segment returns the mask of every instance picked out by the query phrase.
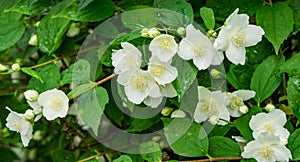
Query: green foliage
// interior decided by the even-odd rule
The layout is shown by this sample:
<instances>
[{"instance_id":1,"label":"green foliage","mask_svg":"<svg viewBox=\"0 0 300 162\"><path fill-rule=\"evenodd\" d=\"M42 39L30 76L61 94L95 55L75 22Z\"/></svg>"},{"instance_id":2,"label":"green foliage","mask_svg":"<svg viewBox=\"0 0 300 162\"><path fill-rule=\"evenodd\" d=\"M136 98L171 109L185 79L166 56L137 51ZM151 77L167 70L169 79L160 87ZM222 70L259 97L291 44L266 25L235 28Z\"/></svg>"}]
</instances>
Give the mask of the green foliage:
<instances>
[{"instance_id":1,"label":"green foliage","mask_svg":"<svg viewBox=\"0 0 300 162\"><path fill-rule=\"evenodd\" d=\"M73 153L72 152L60 149L56 149L58 150L55 150L51 152L52 158L54 162L65 162L72 161L76 161L76 159Z\"/></svg>"},{"instance_id":2,"label":"green foliage","mask_svg":"<svg viewBox=\"0 0 300 162\"><path fill-rule=\"evenodd\" d=\"M280 47L283 42L289 35L293 29L294 21L293 16L293 12L286 2L278 2L273 4L272 5L272 6L267 5L267 6L262 7L258 10L256 16L258 26L259 25L264 29L266 38L272 43L275 49L276 54L278 54L279 50Z\"/></svg>"},{"instance_id":3,"label":"green foliage","mask_svg":"<svg viewBox=\"0 0 300 162\"><path fill-rule=\"evenodd\" d=\"M292 154L292 159L295 160L300 160L300 149L299 151L300 143L298 142L300 139L300 129L298 129L292 133L289 138L288 141L287 147L289 148Z\"/></svg>"},{"instance_id":4,"label":"green foliage","mask_svg":"<svg viewBox=\"0 0 300 162\"><path fill-rule=\"evenodd\" d=\"M157 25L156 14L155 9L151 8L146 8L139 10L139 9L126 12L125 13L121 15L121 19L124 26L132 30L139 29L146 27L153 27ZM135 15L143 15L143 17L138 17Z\"/></svg>"},{"instance_id":5,"label":"green foliage","mask_svg":"<svg viewBox=\"0 0 300 162\"><path fill-rule=\"evenodd\" d=\"M288 100L291 110L292 108L293 113L298 119L299 122L300 114L300 99L299 101L300 93L300 75L297 76L291 77L290 77L288 82L287 84L287 88Z\"/></svg>"},{"instance_id":6,"label":"green foliage","mask_svg":"<svg viewBox=\"0 0 300 162\"><path fill-rule=\"evenodd\" d=\"M47 0L20 0L12 7L6 10L10 12L13 11L23 14L29 15L33 15L37 14L47 7L51 5L51 1Z\"/></svg>"},{"instance_id":7,"label":"green foliage","mask_svg":"<svg viewBox=\"0 0 300 162\"><path fill-rule=\"evenodd\" d=\"M283 64L280 67L280 71L282 72L286 72L290 74L294 74L296 72L300 69L300 63L299 65L300 59L300 53L298 53L294 55Z\"/></svg>"},{"instance_id":8,"label":"green foliage","mask_svg":"<svg viewBox=\"0 0 300 162\"><path fill-rule=\"evenodd\" d=\"M216 136L214 137L209 138L209 146L208 154L212 157L235 157L240 156L241 152L239 145L231 139L226 137Z\"/></svg>"},{"instance_id":9,"label":"green foliage","mask_svg":"<svg viewBox=\"0 0 300 162\"><path fill-rule=\"evenodd\" d=\"M132 160L130 156L126 155L121 155L121 156L114 160L112 161L115 162L132 162Z\"/></svg>"},{"instance_id":10,"label":"green foliage","mask_svg":"<svg viewBox=\"0 0 300 162\"><path fill-rule=\"evenodd\" d=\"M247 64L243 65L237 65L231 64L229 67L228 71L226 75L226 78L227 80L234 88L239 89L250 89L250 85L252 76L254 71L254 69L251 65Z\"/></svg>"},{"instance_id":11,"label":"green foliage","mask_svg":"<svg viewBox=\"0 0 300 162\"><path fill-rule=\"evenodd\" d=\"M266 99L277 89L280 84L282 80L282 76L279 73L279 68L284 61L284 58L281 56L276 56L274 55L269 57L265 60L258 66L253 74L251 81L250 88L256 92L255 98L254 99L259 103Z\"/></svg>"},{"instance_id":12,"label":"green foliage","mask_svg":"<svg viewBox=\"0 0 300 162\"><path fill-rule=\"evenodd\" d=\"M143 159L147 161L155 161L160 162L162 157L162 151L160 149L159 145L153 141L148 141L150 142L143 143L141 144L139 148L140 148L140 152Z\"/></svg>"},{"instance_id":13,"label":"green foliage","mask_svg":"<svg viewBox=\"0 0 300 162\"><path fill-rule=\"evenodd\" d=\"M203 20L207 29L213 29L215 26L215 20L214 13L212 9L206 7L202 7L200 10L200 13Z\"/></svg>"},{"instance_id":14,"label":"green foliage","mask_svg":"<svg viewBox=\"0 0 300 162\"><path fill-rule=\"evenodd\" d=\"M36 78L37 79L42 83L44 82L39 74L35 71L29 68L21 68L21 71L31 76Z\"/></svg>"}]
</instances>

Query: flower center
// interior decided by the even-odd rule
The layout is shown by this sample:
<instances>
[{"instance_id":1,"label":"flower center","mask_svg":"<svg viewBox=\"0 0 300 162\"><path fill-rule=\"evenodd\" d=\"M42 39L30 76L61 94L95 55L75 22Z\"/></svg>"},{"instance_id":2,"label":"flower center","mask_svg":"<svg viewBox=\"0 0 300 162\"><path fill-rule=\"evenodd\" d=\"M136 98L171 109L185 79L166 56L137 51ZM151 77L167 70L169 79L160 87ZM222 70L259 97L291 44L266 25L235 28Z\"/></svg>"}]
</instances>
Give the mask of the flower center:
<instances>
[{"instance_id":1,"label":"flower center","mask_svg":"<svg viewBox=\"0 0 300 162\"><path fill-rule=\"evenodd\" d=\"M230 102L229 106L232 110L236 110L238 106L239 107L242 106L244 104L242 99L239 97L235 97L237 96L233 97L232 98Z\"/></svg>"},{"instance_id":2,"label":"flower center","mask_svg":"<svg viewBox=\"0 0 300 162\"><path fill-rule=\"evenodd\" d=\"M133 77L131 86L133 87L131 88L137 89L143 92L144 91L145 91L147 87L147 83L145 77L141 75L137 75Z\"/></svg>"},{"instance_id":3,"label":"flower center","mask_svg":"<svg viewBox=\"0 0 300 162\"><path fill-rule=\"evenodd\" d=\"M126 58L125 56L126 64L125 66L128 68L130 68L134 67L134 66L136 63L135 58L132 56L127 56Z\"/></svg>"},{"instance_id":4,"label":"flower center","mask_svg":"<svg viewBox=\"0 0 300 162\"><path fill-rule=\"evenodd\" d=\"M259 150L259 152L263 158L268 159L270 159L273 153L274 153L273 149L268 146L265 146Z\"/></svg>"},{"instance_id":5,"label":"flower center","mask_svg":"<svg viewBox=\"0 0 300 162\"><path fill-rule=\"evenodd\" d=\"M62 101L59 99L53 99L51 103L51 107L55 109L56 110L62 109L61 108L63 105Z\"/></svg>"},{"instance_id":6,"label":"flower center","mask_svg":"<svg viewBox=\"0 0 300 162\"><path fill-rule=\"evenodd\" d=\"M163 72L164 74L165 68L163 66L159 65L154 65L150 66L150 73L156 76L160 76Z\"/></svg>"},{"instance_id":7,"label":"flower center","mask_svg":"<svg viewBox=\"0 0 300 162\"><path fill-rule=\"evenodd\" d=\"M194 55L199 57L200 56L204 56L205 54L205 48L203 46L199 46L197 47L192 47L192 51L194 52Z\"/></svg>"},{"instance_id":8,"label":"flower center","mask_svg":"<svg viewBox=\"0 0 300 162\"><path fill-rule=\"evenodd\" d=\"M166 38L164 39L160 42L160 46L163 47L168 48L170 44L170 40Z\"/></svg>"},{"instance_id":9,"label":"flower center","mask_svg":"<svg viewBox=\"0 0 300 162\"><path fill-rule=\"evenodd\" d=\"M246 42L245 37L246 36L245 33L238 32L236 33L235 33L234 37L233 35L231 39L232 39L234 45L237 47L245 46Z\"/></svg>"},{"instance_id":10,"label":"flower center","mask_svg":"<svg viewBox=\"0 0 300 162\"><path fill-rule=\"evenodd\" d=\"M265 131L270 132L276 131L275 130L275 129L272 124L265 124L264 127Z\"/></svg>"},{"instance_id":11,"label":"flower center","mask_svg":"<svg viewBox=\"0 0 300 162\"><path fill-rule=\"evenodd\" d=\"M21 130L21 125L17 120L16 123L15 121L13 125L17 128L17 132L18 134Z\"/></svg>"},{"instance_id":12,"label":"flower center","mask_svg":"<svg viewBox=\"0 0 300 162\"><path fill-rule=\"evenodd\" d=\"M218 111L214 103L210 101L206 101L202 106L200 109L201 112L207 111L208 116L214 116L216 115Z\"/></svg>"}]
</instances>

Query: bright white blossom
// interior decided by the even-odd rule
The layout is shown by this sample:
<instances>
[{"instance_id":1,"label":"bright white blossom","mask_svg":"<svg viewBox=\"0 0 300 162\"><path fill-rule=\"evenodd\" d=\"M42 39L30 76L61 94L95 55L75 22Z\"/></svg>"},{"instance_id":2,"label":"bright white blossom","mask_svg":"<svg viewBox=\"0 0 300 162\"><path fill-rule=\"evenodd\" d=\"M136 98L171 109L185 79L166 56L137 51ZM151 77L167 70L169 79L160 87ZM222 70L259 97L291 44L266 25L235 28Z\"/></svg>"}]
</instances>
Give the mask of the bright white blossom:
<instances>
[{"instance_id":1,"label":"bright white blossom","mask_svg":"<svg viewBox=\"0 0 300 162\"><path fill-rule=\"evenodd\" d=\"M193 25L188 25L186 29L186 37L182 39L179 45L179 49L178 54L182 59L187 60L193 59L193 63L196 65L199 70L203 70L208 68L211 64L220 64L223 60L223 56L222 54L218 54L216 50L213 47L213 45L210 39L201 32L201 31L194 28ZM213 57L221 57L220 59L216 59L215 58L216 62L213 62Z\"/></svg>"},{"instance_id":2,"label":"bright white blossom","mask_svg":"<svg viewBox=\"0 0 300 162\"><path fill-rule=\"evenodd\" d=\"M37 91L33 90L28 90L24 92L24 95L26 99L27 100L31 102L37 101L39 94Z\"/></svg>"},{"instance_id":3,"label":"bright white blossom","mask_svg":"<svg viewBox=\"0 0 300 162\"><path fill-rule=\"evenodd\" d=\"M127 42L122 42L121 45L123 49L117 50L113 50L112 57L112 64L115 68L114 72L117 74L119 74L125 71L133 69L141 66L141 59L142 55L140 51L133 45Z\"/></svg>"},{"instance_id":4,"label":"bright white blossom","mask_svg":"<svg viewBox=\"0 0 300 162\"><path fill-rule=\"evenodd\" d=\"M167 34L163 34L156 37L150 42L149 49L152 53L152 56L157 56L159 60L160 60L163 62L167 62L171 60L178 50L178 45L175 40L173 36Z\"/></svg>"},{"instance_id":5,"label":"bright white blossom","mask_svg":"<svg viewBox=\"0 0 300 162\"><path fill-rule=\"evenodd\" d=\"M262 40L262 35L264 35L264 31L261 27L254 25L249 25L249 16L245 14L238 14L238 9L236 9L226 20L225 24L222 29L221 29L217 38L214 43L214 47L218 50L223 51L225 51L226 56L232 63L237 64L245 64L246 56L246 52L245 47L247 47L255 45Z\"/></svg>"},{"instance_id":6,"label":"bright white blossom","mask_svg":"<svg viewBox=\"0 0 300 162\"><path fill-rule=\"evenodd\" d=\"M245 158L253 158L257 160L259 162L268 162L283 161L287 162L292 158L290 150L285 146L286 145L281 144L280 139L273 134L269 133L261 133L255 140L248 143L244 148L244 152L242 152L242 157Z\"/></svg>"},{"instance_id":7,"label":"bright white blossom","mask_svg":"<svg viewBox=\"0 0 300 162\"><path fill-rule=\"evenodd\" d=\"M225 105L225 103L226 95L220 91L214 91L212 92L201 86L199 87L198 88L198 93L199 101L196 108L194 115L194 117L195 121L199 123L204 121L208 119L213 116L216 116L213 118L217 119L221 119L216 123L219 125L226 125L227 123L228 122L225 122L230 120L230 115Z\"/></svg>"},{"instance_id":8,"label":"bright white blossom","mask_svg":"<svg viewBox=\"0 0 300 162\"><path fill-rule=\"evenodd\" d=\"M148 70L149 72L158 84L162 85L170 83L176 79L178 75L178 72L176 67L170 65L170 63L163 62L158 59L157 56L153 56L149 59Z\"/></svg>"},{"instance_id":9,"label":"bright white blossom","mask_svg":"<svg viewBox=\"0 0 300 162\"><path fill-rule=\"evenodd\" d=\"M8 127L11 131L15 131L21 135L22 144L26 147L28 146L30 140L32 139L33 135L33 127L31 123L26 119L24 114L20 114L13 111L8 107L5 108L10 111L10 112L6 119L7 123L6 122L6 127Z\"/></svg>"},{"instance_id":10,"label":"bright white blossom","mask_svg":"<svg viewBox=\"0 0 300 162\"><path fill-rule=\"evenodd\" d=\"M264 113L264 112L256 114L257 115L252 116L249 125L250 127L253 131L253 136L256 140L260 134L265 133L265 132L274 134L276 136L280 137L282 143L286 144L287 142L287 140L290 134L288 130L283 127L285 124L287 120L286 119L286 115L282 110L276 109L268 113Z\"/></svg>"},{"instance_id":11,"label":"bright white blossom","mask_svg":"<svg viewBox=\"0 0 300 162\"><path fill-rule=\"evenodd\" d=\"M161 97L161 93L159 88L157 84L153 78L149 73L148 71L144 71L140 69L135 69L133 70L125 71L119 75L117 80L119 84L123 85L125 93L129 101L133 102L135 104L140 104L145 98L149 96L153 98Z\"/></svg>"},{"instance_id":12,"label":"bright white blossom","mask_svg":"<svg viewBox=\"0 0 300 162\"><path fill-rule=\"evenodd\" d=\"M232 117L239 117L244 114L247 112L242 110L246 108L241 106L245 106L243 101L249 100L255 96L255 92L250 90L239 90L232 93L227 94L228 99L226 100L228 101L227 106L229 112ZM242 108L242 109L239 108L243 107ZM242 112L240 111L241 109L242 111Z\"/></svg>"},{"instance_id":13,"label":"bright white blossom","mask_svg":"<svg viewBox=\"0 0 300 162\"><path fill-rule=\"evenodd\" d=\"M46 92L41 93L38 99L38 103L42 106L42 111L44 118L45 116L47 120L53 120L59 117L62 118L64 118L67 114L69 106L68 104L69 100L65 93L63 91L55 89L44 91Z\"/></svg>"}]
</instances>

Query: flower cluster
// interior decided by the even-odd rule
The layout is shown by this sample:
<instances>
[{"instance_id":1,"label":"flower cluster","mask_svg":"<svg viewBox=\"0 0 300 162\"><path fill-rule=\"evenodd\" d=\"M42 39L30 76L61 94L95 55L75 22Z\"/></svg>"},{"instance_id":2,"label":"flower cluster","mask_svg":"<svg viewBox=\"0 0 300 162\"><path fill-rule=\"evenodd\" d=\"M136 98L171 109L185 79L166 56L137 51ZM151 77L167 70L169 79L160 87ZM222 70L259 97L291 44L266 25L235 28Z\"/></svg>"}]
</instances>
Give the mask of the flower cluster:
<instances>
[{"instance_id":1,"label":"flower cluster","mask_svg":"<svg viewBox=\"0 0 300 162\"><path fill-rule=\"evenodd\" d=\"M6 120L7 121L6 125L10 130L20 132L22 142L25 147L27 147L30 141L33 137L33 124L43 116L48 120L53 120L59 117L62 118L66 116L68 111L69 106L68 104L69 100L63 91L54 89L43 92L39 95L37 91L33 90L27 90L24 95L28 103L32 109L27 109L25 113L21 114L13 111L8 107L6 107L10 112Z\"/></svg>"},{"instance_id":2,"label":"flower cluster","mask_svg":"<svg viewBox=\"0 0 300 162\"><path fill-rule=\"evenodd\" d=\"M268 113L260 113L252 117L249 125L253 132L254 141L247 143L242 154L243 158L254 158L258 161L266 161L270 162L281 161L288 161L292 158L290 150L285 146L287 144L287 140L290 134L288 130L283 127L286 122L286 117L284 112L278 109L274 109Z\"/></svg>"},{"instance_id":3,"label":"flower cluster","mask_svg":"<svg viewBox=\"0 0 300 162\"><path fill-rule=\"evenodd\" d=\"M219 91L210 91L207 89L199 85L198 90L198 94L199 100L195 110L194 117L195 121L199 123L208 120L211 124L216 125L226 125L230 120L230 116L234 117L238 117L248 112L248 108L244 103L243 101L248 100L256 95L254 91L246 90L239 90L232 93L226 93Z\"/></svg>"}]
</instances>

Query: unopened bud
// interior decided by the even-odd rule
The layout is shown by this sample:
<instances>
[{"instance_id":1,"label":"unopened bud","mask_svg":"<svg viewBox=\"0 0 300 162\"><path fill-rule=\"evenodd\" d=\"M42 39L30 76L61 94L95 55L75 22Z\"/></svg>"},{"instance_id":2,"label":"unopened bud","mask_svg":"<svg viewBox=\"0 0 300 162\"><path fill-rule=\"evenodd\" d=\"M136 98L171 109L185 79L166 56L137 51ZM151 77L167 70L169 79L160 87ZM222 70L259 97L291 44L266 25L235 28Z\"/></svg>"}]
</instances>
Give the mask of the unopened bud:
<instances>
[{"instance_id":1,"label":"unopened bud","mask_svg":"<svg viewBox=\"0 0 300 162\"><path fill-rule=\"evenodd\" d=\"M66 35L66 36L70 37L74 37L80 33L80 28L76 26L76 23L72 23Z\"/></svg>"},{"instance_id":2,"label":"unopened bud","mask_svg":"<svg viewBox=\"0 0 300 162\"><path fill-rule=\"evenodd\" d=\"M24 92L24 95L26 99L27 100L31 102L37 101L39 95L37 91L33 90L28 90Z\"/></svg>"},{"instance_id":3,"label":"unopened bud","mask_svg":"<svg viewBox=\"0 0 300 162\"><path fill-rule=\"evenodd\" d=\"M212 69L210 72L211 76L215 79L217 79L221 78L222 73L216 69Z\"/></svg>"},{"instance_id":4,"label":"unopened bud","mask_svg":"<svg viewBox=\"0 0 300 162\"><path fill-rule=\"evenodd\" d=\"M208 121L213 125L219 124L218 123L220 119L216 116L211 116Z\"/></svg>"},{"instance_id":5,"label":"unopened bud","mask_svg":"<svg viewBox=\"0 0 300 162\"><path fill-rule=\"evenodd\" d=\"M141 36L143 37L147 37L145 38L149 37L148 31L150 30L147 28L143 28L141 31Z\"/></svg>"},{"instance_id":6,"label":"unopened bud","mask_svg":"<svg viewBox=\"0 0 300 162\"><path fill-rule=\"evenodd\" d=\"M239 107L239 112L242 114L246 114L249 110L247 106L245 105Z\"/></svg>"},{"instance_id":7,"label":"unopened bud","mask_svg":"<svg viewBox=\"0 0 300 162\"><path fill-rule=\"evenodd\" d=\"M184 35L185 33L185 28L181 27L180 26L177 30L177 33L180 35Z\"/></svg>"},{"instance_id":8,"label":"unopened bud","mask_svg":"<svg viewBox=\"0 0 300 162\"><path fill-rule=\"evenodd\" d=\"M30 41L29 39L28 44L33 46L37 46L38 41L37 36L38 35L34 34L30 37Z\"/></svg>"},{"instance_id":9,"label":"unopened bud","mask_svg":"<svg viewBox=\"0 0 300 162\"><path fill-rule=\"evenodd\" d=\"M153 136L152 139L152 141L156 142L160 140L162 138L159 136Z\"/></svg>"},{"instance_id":10,"label":"unopened bud","mask_svg":"<svg viewBox=\"0 0 300 162\"><path fill-rule=\"evenodd\" d=\"M269 112L275 109L275 106L271 103L270 103L266 105L265 108L266 111Z\"/></svg>"},{"instance_id":11,"label":"unopened bud","mask_svg":"<svg viewBox=\"0 0 300 162\"><path fill-rule=\"evenodd\" d=\"M33 139L37 141L39 141L43 138L42 133L43 135L42 131L39 130L35 131L35 132L33 136Z\"/></svg>"},{"instance_id":12,"label":"unopened bud","mask_svg":"<svg viewBox=\"0 0 300 162\"><path fill-rule=\"evenodd\" d=\"M0 71L5 71L9 69L5 66L1 64L0 65Z\"/></svg>"},{"instance_id":13,"label":"unopened bud","mask_svg":"<svg viewBox=\"0 0 300 162\"><path fill-rule=\"evenodd\" d=\"M148 33L150 38L154 38L159 35L160 35L160 31L159 33L158 29L154 28L150 28L152 29L149 29Z\"/></svg>"},{"instance_id":14,"label":"unopened bud","mask_svg":"<svg viewBox=\"0 0 300 162\"><path fill-rule=\"evenodd\" d=\"M212 37L216 38L217 37L217 33L215 31L211 29L211 30L208 31L207 34L208 37Z\"/></svg>"},{"instance_id":15,"label":"unopened bud","mask_svg":"<svg viewBox=\"0 0 300 162\"><path fill-rule=\"evenodd\" d=\"M186 115L184 111L178 109L176 110L173 112L172 111L171 118L184 118Z\"/></svg>"},{"instance_id":16,"label":"unopened bud","mask_svg":"<svg viewBox=\"0 0 300 162\"><path fill-rule=\"evenodd\" d=\"M11 67L12 70L16 72L16 71L20 71L21 67L20 66L18 63L14 63Z\"/></svg>"},{"instance_id":17,"label":"unopened bud","mask_svg":"<svg viewBox=\"0 0 300 162\"><path fill-rule=\"evenodd\" d=\"M30 109L26 110L26 111L24 115L26 119L30 120L34 118L34 114L32 110Z\"/></svg>"},{"instance_id":18,"label":"unopened bud","mask_svg":"<svg viewBox=\"0 0 300 162\"><path fill-rule=\"evenodd\" d=\"M33 25L36 27L38 27L40 23L40 21L38 21Z\"/></svg>"},{"instance_id":19,"label":"unopened bud","mask_svg":"<svg viewBox=\"0 0 300 162\"><path fill-rule=\"evenodd\" d=\"M166 107L162 109L161 114L164 116L168 116L172 113L173 109L173 108Z\"/></svg>"}]
</instances>

